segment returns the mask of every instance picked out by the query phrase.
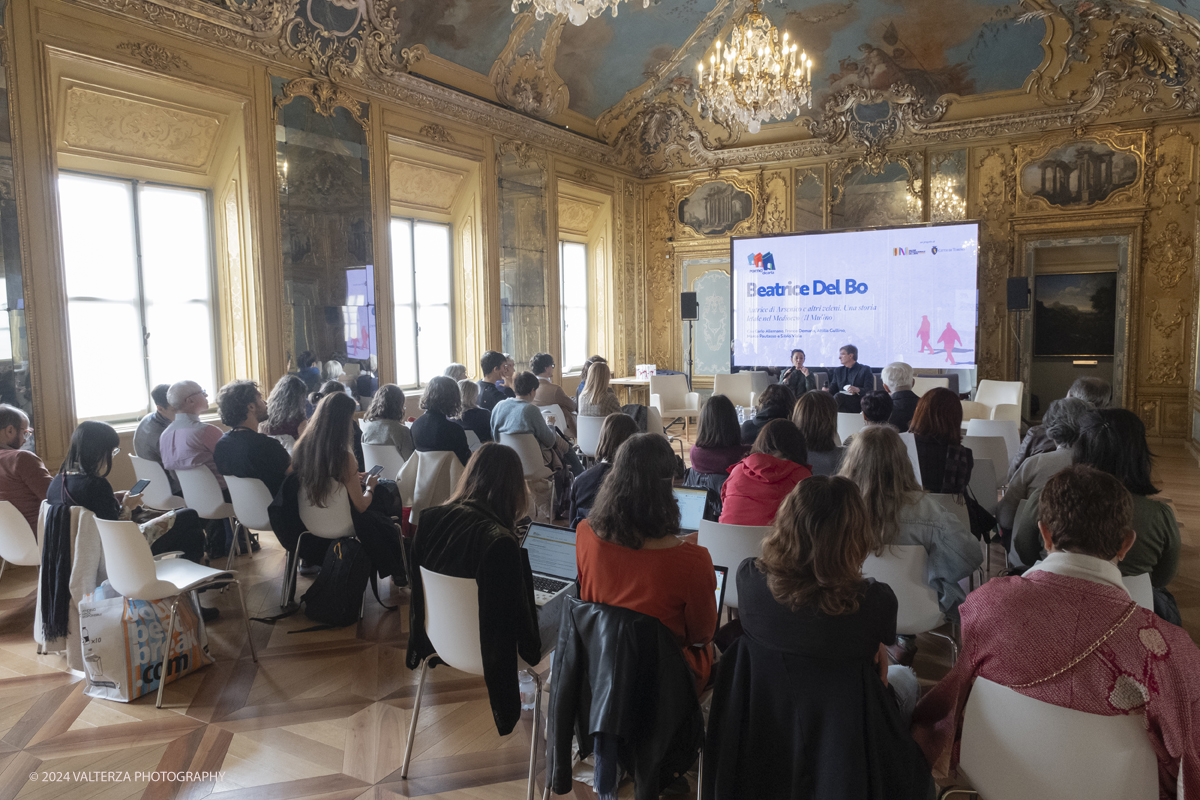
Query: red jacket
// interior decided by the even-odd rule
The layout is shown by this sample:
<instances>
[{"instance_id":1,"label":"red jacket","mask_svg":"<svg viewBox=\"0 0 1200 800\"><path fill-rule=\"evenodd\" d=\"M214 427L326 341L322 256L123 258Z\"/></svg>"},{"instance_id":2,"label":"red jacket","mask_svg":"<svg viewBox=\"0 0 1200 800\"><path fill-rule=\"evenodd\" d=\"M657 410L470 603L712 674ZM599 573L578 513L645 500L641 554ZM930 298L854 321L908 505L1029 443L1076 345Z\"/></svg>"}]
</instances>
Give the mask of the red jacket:
<instances>
[{"instance_id":1,"label":"red jacket","mask_svg":"<svg viewBox=\"0 0 1200 800\"><path fill-rule=\"evenodd\" d=\"M770 525L781 502L800 481L812 476L810 467L761 453L754 453L729 468L729 476L721 489L722 511L719 519L720 523L755 526Z\"/></svg>"}]
</instances>

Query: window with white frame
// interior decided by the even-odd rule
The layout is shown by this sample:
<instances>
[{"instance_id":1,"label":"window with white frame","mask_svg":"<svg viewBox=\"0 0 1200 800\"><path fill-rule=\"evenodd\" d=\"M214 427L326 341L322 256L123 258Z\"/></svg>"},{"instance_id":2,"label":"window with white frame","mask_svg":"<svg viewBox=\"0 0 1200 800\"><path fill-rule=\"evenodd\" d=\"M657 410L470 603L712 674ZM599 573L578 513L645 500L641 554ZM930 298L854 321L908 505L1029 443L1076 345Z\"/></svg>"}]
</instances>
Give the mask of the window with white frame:
<instances>
[{"instance_id":1,"label":"window with white frame","mask_svg":"<svg viewBox=\"0 0 1200 800\"><path fill-rule=\"evenodd\" d=\"M561 367L564 372L578 370L582 367L588 356L589 313L587 283L587 246L577 242L560 241L559 263L560 267L560 294L562 329L561 333L562 347Z\"/></svg>"},{"instance_id":2,"label":"window with white frame","mask_svg":"<svg viewBox=\"0 0 1200 800\"><path fill-rule=\"evenodd\" d=\"M212 291L213 278L208 197L206 191L63 172L59 179L61 226L76 418L84 419L130 420L151 410L150 389L157 384L193 379L213 397L217 389Z\"/></svg>"},{"instance_id":3,"label":"window with white frame","mask_svg":"<svg viewBox=\"0 0 1200 800\"><path fill-rule=\"evenodd\" d=\"M396 347L396 371L398 384L405 387L420 387L442 373L453 360L454 347L452 299L451 225L406 218L393 218L390 225Z\"/></svg>"}]
</instances>

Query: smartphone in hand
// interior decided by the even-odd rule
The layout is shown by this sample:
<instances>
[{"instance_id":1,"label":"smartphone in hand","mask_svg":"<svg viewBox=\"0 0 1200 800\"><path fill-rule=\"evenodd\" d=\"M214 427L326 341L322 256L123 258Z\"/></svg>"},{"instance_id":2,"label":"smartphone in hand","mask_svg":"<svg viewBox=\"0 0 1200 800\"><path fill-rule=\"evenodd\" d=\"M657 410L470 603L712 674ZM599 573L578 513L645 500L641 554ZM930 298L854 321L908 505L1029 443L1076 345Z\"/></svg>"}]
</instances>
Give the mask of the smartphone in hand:
<instances>
[{"instance_id":1,"label":"smartphone in hand","mask_svg":"<svg viewBox=\"0 0 1200 800\"><path fill-rule=\"evenodd\" d=\"M377 464L370 469L366 474L366 477L377 476L383 471L384 467Z\"/></svg>"},{"instance_id":2,"label":"smartphone in hand","mask_svg":"<svg viewBox=\"0 0 1200 800\"><path fill-rule=\"evenodd\" d=\"M131 488L128 493L130 495L140 495L150 483L150 479L144 479L136 482Z\"/></svg>"}]
</instances>

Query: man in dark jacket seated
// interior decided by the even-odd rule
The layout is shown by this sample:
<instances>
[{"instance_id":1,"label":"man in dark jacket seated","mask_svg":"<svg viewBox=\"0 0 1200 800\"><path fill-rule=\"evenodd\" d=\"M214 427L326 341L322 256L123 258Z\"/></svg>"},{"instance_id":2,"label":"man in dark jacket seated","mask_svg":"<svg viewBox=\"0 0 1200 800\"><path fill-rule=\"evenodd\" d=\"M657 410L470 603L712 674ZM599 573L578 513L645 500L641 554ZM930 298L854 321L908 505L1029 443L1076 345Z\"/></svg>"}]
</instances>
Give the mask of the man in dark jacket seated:
<instances>
[{"instance_id":1,"label":"man in dark jacket seated","mask_svg":"<svg viewBox=\"0 0 1200 800\"><path fill-rule=\"evenodd\" d=\"M837 400L840 412L851 413L860 413L861 394L874 388L874 380L870 367L857 362L858 351L856 345L848 344L839 349L839 360L842 366L830 370L830 380L825 388L833 394Z\"/></svg>"}]
</instances>

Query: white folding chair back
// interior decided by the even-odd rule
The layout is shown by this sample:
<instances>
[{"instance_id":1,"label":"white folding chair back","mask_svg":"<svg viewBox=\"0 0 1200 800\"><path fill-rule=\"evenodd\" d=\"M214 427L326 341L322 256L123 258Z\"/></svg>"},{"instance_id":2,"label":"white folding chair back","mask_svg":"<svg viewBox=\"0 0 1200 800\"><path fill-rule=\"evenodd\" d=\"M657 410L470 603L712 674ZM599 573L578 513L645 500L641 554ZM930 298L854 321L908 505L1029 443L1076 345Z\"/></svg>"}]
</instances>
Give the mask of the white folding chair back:
<instances>
[{"instance_id":1,"label":"white folding chair back","mask_svg":"<svg viewBox=\"0 0 1200 800\"><path fill-rule=\"evenodd\" d=\"M10 501L0 501L0 557L4 562L22 566L38 566L41 562L41 553L40 540L36 537L27 520Z\"/></svg>"},{"instance_id":2,"label":"white folding chair back","mask_svg":"<svg viewBox=\"0 0 1200 800\"><path fill-rule=\"evenodd\" d=\"M965 500L962 495L939 493L929 493L929 496L936 501L945 509L951 513L958 519L964 530L970 531L970 519Z\"/></svg>"},{"instance_id":3,"label":"white folding chair back","mask_svg":"<svg viewBox=\"0 0 1200 800\"><path fill-rule=\"evenodd\" d=\"M553 415L555 419L554 427L564 431L567 431L567 424L570 420L559 404L548 404L550 405L540 406L539 410L549 425L549 416Z\"/></svg>"},{"instance_id":4,"label":"white folding chair back","mask_svg":"<svg viewBox=\"0 0 1200 800\"><path fill-rule=\"evenodd\" d=\"M1007 452L1007 460L1003 463L1008 464L1016 455L1020 445L1019 424L1008 420L997 420L973 419L968 422L967 436L978 437L998 436L1004 439Z\"/></svg>"},{"instance_id":5,"label":"white folding chair back","mask_svg":"<svg viewBox=\"0 0 1200 800\"><path fill-rule=\"evenodd\" d=\"M234 516L233 504L225 502L221 488L212 472L206 467L176 470L176 474L184 494L184 500L188 507L196 511L202 519L226 519Z\"/></svg>"},{"instance_id":6,"label":"white folding chair back","mask_svg":"<svg viewBox=\"0 0 1200 800\"><path fill-rule=\"evenodd\" d=\"M1002 436L990 435L967 435L962 438L962 445L971 450L973 459L977 462L981 460L991 460L998 481L1000 475L1007 473L1007 466L1010 462L1007 443ZM996 464L1001 465L1000 469L995 469Z\"/></svg>"},{"instance_id":7,"label":"white folding chair back","mask_svg":"<svg viewBox=\"0 0 1200 800\"><path fill-rule=\"evenodd\" d=\"M137 479L151 481L143 493L143 503L150 508L160 510L171 510L185 507L184 499L172 494L169 478L161 465L157 462L131 455L130 457Z\"/></svg>"},{"instance_id":8,"label":"white folding chair back","mask_svg":"<svg viewBox=\"0 0 1200 800\"><path fill-rule=\"evenodd\" d=\"M1153 612L1154 608L1154 602L1153 589L1149 573L1145 573L1134 576L1122 576L1122 582L1134 601L1143 608Z\"/></svg>"},{"instance_id":9,"label":"white folding chair back","mask_svg":"<svg viewBox=\"0 0 1200 800\"><path fill-rule=\"evenodd\" d=\"M991 408L1004 404L1014 404L1020 406L1022 402L1023 382L1019 381L998 381L985 379L979 382L974 400Z\"/></svg>"},{"instance_id":10,"label":"white folding chair back","mask_svg":"<svg viewBox=\"0 0 1200 800\"><path fill-rule=\"evenodd\" d=\"M484 675L480 640L478 588L475 580L448 576L420 567L425 599L425 623L426 633L439 658L452 668L474 675Z\"/></svg>"},{"instance_id":11,"label":"white folding chair back","mask_svg":"<svg viewBox=\"0 0 1200 800\"><path fill-rule=\"evenodd\" d=\"M714 375L713 395L720 394L726 396L735 406L740 405L749 407L753 405L753 397L756 393L752 384L752 372L740 372L735 374L720 374Z\"/></svg>"},{"instance_id":12,"label":"white folding chair back","mask_svg":"<svg viewBox=\"0 0 1200 800\"><path fill-rule=\"evenodd\" d=\"M232 476L225 476L234 512L239 522L248 529L258 531L272 531L268 510L273 498L269 490L261 480L257 479Z\"/></svg>"},{"instance_id":13,"label":"white folding chair back","mask_svg":"<svg viewBox=\"0 0 1200 800\"><path fill-rule=\"evenodd\" d=\"M1110 716L1094 715L1038 701L984 678L976 677L964 710L958 773L986 800L1025 800L1029 798L1053 798L1057 800L1152 800L1159 796L1157 762L1140 713Z\"/></svg>"},{"instance_id":14,"label":"white folding chair back","mask_svg":"<svg viewBox=\"0 0 1200 800\"><path fill-rule=\"evenodd\" d=\"M540 444L532 433L513 434L501 433L499 443L514 449L519 456L523 466L525 480L531 480L548 479L552 474L551 470L546 466Z\"/></svg>"},{"instance_id":15,"label":"white folding chair back","mask_svg":"<svg viewBox=\"0 0 1200 800\"><path fill-rule=\"evenodd\" d=\"M996 475L995 463L992 459L975 457L969 486L975 498L979 502L980 506L990 513L995 515L998 505L998 498L997 493L998 487Z\"/></svg>"},{"instance_id":16,"label":"white folding chair back","mask_svg":"<svg viewBox=\"0 0 1200 800\"><path fill-rule=\"evenodd\" d=\"M838 412L837 426L840 439L844 442L851 436L866 426L866 422L861 413Z\"/></svg>"},{"instance_id":17,"label":"white folding chair back","mask_svg":"<svg viewBox=\"0 0 1200 800\"><path fill-rule=\"evenodd\" d=\"M743 560L751 557L758 558L762 553L762 542L771 530L771 526L742 526L702 520L698 529L697 543L708 550L713 564L726 567L729 571L726 582L725 605L732 608L738 608L738 597L736 583L736 571Z\"/></svg>"},{"instance_id":18,"label":"white folding chair back","mask_svg":"<svg viewBox=\"0 0 1200 800\"><path fill-rule=\"evenodd\" d=\"M915 479L918 485L923 485L918 452L915 440L915 434L910 432L900 433L900 438L904 441L913 470Z\"/></svg>"},{"instance_id":19,"label":"white folding chair back","mask_svg":"<svg viewBox=\"0 0 1200 800\"><path fill-rule=\"evenodd\" d=\"M939 608L937 593L928 585L926 573L927 554L923 546L917 545L893 545L885 547L882 555L868 554L863 566L863 574L890 586L898 599L897 634L914 635L930 631L946 622Z\"/></svg>"},{"instance_id":20,"label":"white folding chair back","mask_svg":"<svg viewBox=\"0 0 1200 800\"><path fill-rule=\"evenodd\" d=\"M378 465L384 467L379 477L389 480L395 480L405 462L399 450L393 445L377 445L362 443L365 467L368 471Z\"/></svg>"},{"instance_id":21,"label":"white folding chair back","mask_svg":"<svg viewBox=\"0 0 1200 800\"><path fill-rule=\"evenodd\" d=\"M351 512L350 500L344 485L338 481L333 491L325 498L325 507L313 504L307 491L301 489L299 493L299 513L308 533L325 539L334 539L356 535Z\"/></svg>"},{"instance_id":22,"label":"white folding chair back","mask_svg":"<svg viewBox=\"0 0 1200 800\"><path fill-rule=\"evenodd\" d=\"M700 400L698 392L688 392L687 375L656 375L649 378L650 404L657 409L664 420L682 417L685 422L685 434L687 434L691 418L698 418L700 411Z\"/></svg>"},{"instance_id":23,"label":"white folding chair back","mask_svg":"<svg viewBox=\"0 0 1200 800\"><path fill-rule=\"evenodd\" d=\"M922 396L927 392L934 388L949 388L950 382L949 377L923 376L915 376L912 390L917 396Z\"/></svg>"},{"instance_id":24,"label":"white folding chair back","mask_svg":"<svg viewBox=\"0 0 1200 800\"><path fill-rule=\"evenodd\" d=\"M416 451L408 459L397 477L397 484L406 506L410 508L409 522L416 526L422 509L444 504L452 494L463 471L463 465L453 451Z\"/></svg>"},{"instance_id":25,"label":"white folding chair back","mask_svg":"<svg viewBox=\"0 0 1200 800\"><path fill-rule=\"evenodd\" d=\"M576 419L577 431L577 443L584 456L595 457L602 428L606 417L592 416L581 416Z\"/></svg>"},{"instance_id":26,"label":"white folding chair back","mask_svg":"<svg viewBox=\"0 0 1200 800\"><path fill-rule=\"evenodd\" d=\"M1019 429L1021 418L1021 413L1020 406L1013 404L1000 404L992 408L991 418L994 420L1010 421L1017 424Z\"/></svg>"},{"instance_id":27,"label":"white folding chair back","mask_svg":"<svg viewBox=\"0 0 1200 800\"><path fill-rule=\"evenodd\" d=\"M991 408L980 403L968 400L962 400L961 403L963 414L963 425L965 426L969 420L976 419L990 419L991 413Z\"/></svg>"},{"instance_id":28,"label":"white folding chair back","mask_svg":"<svg viewBox=\"0 0 1200 800\"><path fill-rule=\"evenodd\" d=\"M482 444L477 434L473 431L469 430L464 430L470 452L473 452L479 449Z\"/></svg>"}]
</instances>

